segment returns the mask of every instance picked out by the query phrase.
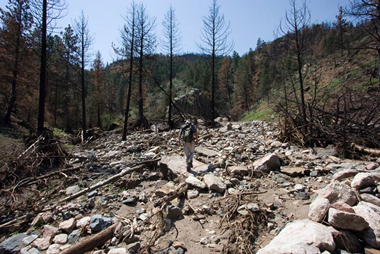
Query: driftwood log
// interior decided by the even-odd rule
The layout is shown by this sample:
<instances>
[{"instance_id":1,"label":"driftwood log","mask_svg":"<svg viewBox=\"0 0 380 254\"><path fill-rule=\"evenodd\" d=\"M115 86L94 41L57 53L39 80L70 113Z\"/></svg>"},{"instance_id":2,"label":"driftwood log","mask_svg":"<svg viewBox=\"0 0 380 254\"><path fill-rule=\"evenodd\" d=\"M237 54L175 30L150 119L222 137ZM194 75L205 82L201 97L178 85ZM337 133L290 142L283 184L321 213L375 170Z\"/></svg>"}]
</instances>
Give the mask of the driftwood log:
<instances>
[{"instance_id":1,"label":"driftwood log","mask_svg":"<svg viewBox=\"0 0 380 254\"><path fill-rule=\"evenodd\" d=\"M115 223L115 224L98 233L87 238L70 247L69 248L64 250L61 254L81 254L92 250L97 247L99 247L103 245L109 240L113 237L115 229L116 229L119 223Z\"/></svg>"},{"instance_id":2,"label":"driftwood log","mask_svg":"<svg viewBox=\"0 0 380 254\"><path fill-rule=\"evenodd\" d=\"M161 159L155 159L157 160L146 161L141 163L141 164L131 168L128 168L124 169L119 173L103 181L101 181L91 186L80 191L60 200L59 199L59 203L67 202L72 200L80 196L89 192L97 189L101 187L109 184L114 182L120 178L128 174L142 169L148 165L146 164L152 164L156 163Z\"/></svg>"},{"instance_id":3,"label":"driftwood log","mask_svg":"<svg viewBox=\"0 0 380 254\"><path fill-rule=\"evenodd\" d=\"M351 146L352 147L360 152L361 152L374 155L375 156L380 156L380 149L377 149L369 148L359 145L352 143Z\"/></svg>"}]
</instances>

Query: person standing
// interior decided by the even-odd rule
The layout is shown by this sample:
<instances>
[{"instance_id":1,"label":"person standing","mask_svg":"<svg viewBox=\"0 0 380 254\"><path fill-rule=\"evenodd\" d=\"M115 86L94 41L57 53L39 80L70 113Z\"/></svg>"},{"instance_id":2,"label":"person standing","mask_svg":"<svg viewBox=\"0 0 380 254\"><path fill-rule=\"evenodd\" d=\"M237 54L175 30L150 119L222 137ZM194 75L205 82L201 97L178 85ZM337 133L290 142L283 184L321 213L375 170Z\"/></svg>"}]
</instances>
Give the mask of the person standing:
<instances>
[{"instance_id":1,"label":"person standing","mask_svg":"<svg viewBox=\"0 0 380 254\"><path fill-rule=\"evenodd\" d=\"M193 166L192 161L193 163L193 158L195 149L195 145L198 145L198 135L197 128L192 124L190 120L187 120L183 126L181 127L178 141L179 145L183 144L184 154L185 152L187 170L189 171Z\"/></svg>"}]
</instances>

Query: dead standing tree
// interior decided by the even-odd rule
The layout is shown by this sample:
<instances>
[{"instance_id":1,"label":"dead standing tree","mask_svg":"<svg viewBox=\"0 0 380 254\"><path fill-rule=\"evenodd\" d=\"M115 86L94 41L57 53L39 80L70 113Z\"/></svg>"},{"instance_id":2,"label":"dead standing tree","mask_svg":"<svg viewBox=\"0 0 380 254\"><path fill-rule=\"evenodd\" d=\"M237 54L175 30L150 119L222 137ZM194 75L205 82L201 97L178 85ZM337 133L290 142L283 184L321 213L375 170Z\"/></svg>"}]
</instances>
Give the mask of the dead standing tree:
<instances>
[{"instance_id":1,"label":"dead standing tree","mask_svg":"<svg viewBox=\"0 0 380 254\"><path fill-rule=\"evenodd\" d=\"M139 112L139 125L145 128L147 128L148 123L144 115L144 111L143 100L144 102L143 93L143 78L144 62L145 58L153 53L156 46L156 38L154 34L155 23L156 19L154 18L150 18L146 9L146 8L142 2L137 8L136 37L136 47L138 53L139 65L138 70L139 90L139 100L138 104Z\"/></svg>"},{"instance_id":2,"label":"dead standing tree","mask_svg":"<svg viewBox=\"0 0 380 254\"><path fill-rule=\"evenodd\" d=\"M115 49L116 52L123 57L129 60L129 73L128 86L127 101L125 113L124 125L122 139L125 142L127 133L130 104L132 88L133 68L135 53L136 33L137 11L137 7L135 3L136 2L132 2L128 14L124 18L126 23L121 31L121 42L122 46L121 49Z\"/></svg>"},{"instance_id":3,"label":"dead standing tree","mask_svg":"<svg viewBox=\"0 0 380 254\"><path fill-rule=\"evenodd\" d=\"M216 57L220 55L225 55L232 51L234 44L233 42L228 40L228 36L229 36L231 32L230 28L230 24L225 22L224 15L220 13L220 5L218 5L216 0L213 0L212 4L209 8L209 15L203 17L203 23L204 27L201 31L201 44L198 44L198 46L204 54L211 55L211 72L212 70L211 77L211 92L212 96L211 101L211 125L214 126L214 120L216 116L215 109L215 85Z\"/></svg>"},{"instance_id":4,"label":"dead standing tree","mask_svg":"<svg viewBox=\"0 0 380 254\"><path fill-rule=\"evenodd\" d=\"M44 130L45 112L45 101L46 79L46 67L47 45L47 34L48 26L49 24L53 30L54 28L54 21L62 17L62 13L67 7L64 1L58 0L32 0L31 2L32 12L34 17L38 23L38 28L41 29L41 52L40 56L41 60L40 73L39 98L38 116L37 125L37 131L40 135Z\"/></svg>"},{"instance_id":5,"label":"dead standing tree","mask_svg":"<svg viewBox=\"0 0 380 254\"><path fill-rule=\"evenodd\" d=\"M88 19L84 15L83 10L79 19L80 20L75 20L74 29L78 37L79 41L79 50L78 52L80 61L81 71L81 90L82 112L82 122L83 136L83 140L87 140L86 123L86 102L85 104L86 99L85 78L85 66L87 62L87 58L89 57L88 52L93 41L93 39L89 33L88 23Z\"/></svg>"},{"instance_id":6,"label":"dead standing tree","mask_svg":"<svg viewBox=\"0 0 380 254\"><path fill-rule=\"evenodd\" d=\"M169 105L168 120L168 124L171 130L173 128L172 115L172 99L173 77L173 54L178 53L180 44L179 24L176 19L174 10L171 5L169 10L165 16L163 23L164 30L164 34L166 41L162 44L165 51L169 53L170 59L170 63L169 86Z\"/></svg>"},{"instance_id":7,"label":"dead standing tree","mask_svg":"<svg viewBox=\"0 0 380 254\"><path fill-rule=\"evenodd\" d=\"M291 42L295 45L293 46L294 50L293 55L295 56L297 64L297 70L299 86L299 100L297 95L295 95L296 102L300 112L302 120L300 125L302 126L303 132L304 137L307 133L307 118L305 97L304 90L304 77L303 70L304 60L303 58L306 51L306 44L305 46L307 28L310 21L311 16L306 4L306 1L303 1L302 5L298 7L295 0L289 0L291 8L285 15L285 23L280 23L280 30L284 36L285 35L290 36Z\"/></svg>"}]
</instances>

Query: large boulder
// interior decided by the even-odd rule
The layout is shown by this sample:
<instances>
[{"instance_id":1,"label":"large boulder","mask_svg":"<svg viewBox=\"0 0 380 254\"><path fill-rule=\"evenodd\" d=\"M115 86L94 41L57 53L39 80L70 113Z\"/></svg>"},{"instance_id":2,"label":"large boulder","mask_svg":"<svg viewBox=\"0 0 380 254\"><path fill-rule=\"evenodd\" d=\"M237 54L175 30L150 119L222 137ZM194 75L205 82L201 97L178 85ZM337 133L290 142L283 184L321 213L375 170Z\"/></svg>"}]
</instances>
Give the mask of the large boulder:
<instances>
[{"instance_id":1,"label":"large boulder","mask_svg":"<svg viewBox=\"0 0 380 254\"><path fill-rule=\"evenodd\" d=\"M218 191L216 192L222 193L225 191L226 187L226 186L219 177L218 177L213 174L206 174L204 177L204 181L208 188L211 190Z\"/></svg>"},{"instance_id":2,"label":"large boulder","mask_svg":"<svg viewBox=\"0 0 380 254\"><path fill-rule=\"evenodd\" d=\"M359 204L358 205L353 207L356 213L357 214L363 217L369 224L369 228L361 232L356 233L365 243L374 248L380 248L380 208L372 204L365 202L359 202Z\"/></svg>"},{"instance_id":3,"label":"large boulder","mask_svg":"<svg viewBox=\"0 0 380 254\"><path fill-rule=\"evenodd\" d=\"M336 227L334 228L345 229L355 231L361 231L368 228L369 226L368 222L362 217L354 213L350 213L342 211L332 208L330 208L328 214L328 222L329 222L331 226Z\"/></svg>"},{"instance_id":4,"label":"large boulder","mask_svg":"<svg viewBox=\"0 0 380 254\"><path fill-rule=\"evenodd\" d=\"M366 187L375 185L376 184L375 177L370 173L357 173L351 183L351 187L357 189L361 189Z\"/></svg>"},{"instance_id":5,"label":"large boulder","mask_svg":"<svg viewBox=\"0 0 380 254\"><path fill-rule=\"evenodd\" d=\"M281 161L279 157L276 154L272 153L270 154L269 154L260 159L256 160L253 164L254 169L256 170L260 170L264 172L276 171L280 169L281 165Z\"/></svg>"},{"instance_id":6,"label":"large boulder","mask_svg":"<svg viewBox=\"0 0 380 254\"><path fill-rule=\"evenodd\" d=\"M265 247L257 252L257 254L276 254L291 253L296 254L300 253L307 254L311 254L320 253L326 250L332 253L335 249L335 244L332 233L334 230L330 227L325 226L319 223L314 222L306 219L307 220L300 220L294 221L290 223Z\"/></svg>"},{"instance_id":7,"label":"large boulder","mask_svg":"<svg viewBox=\"0 0 380 254\"><path fill-rule=\"evenodd\" d=\"M326 215L327 212L329 208L330 204L329 200L325 198L321 197L317 197L310 205L309 209L308 218L313 221L317 222L321 222Z\"/></svg>"},{"instance_id":8,"label":"large boulder","mask_svg":"<svg viewBox=\"0 0 380 254\"><path fill-rule=\"evenodd\" d=\"M327 198L330 202L332 204L338 202L343 202L351 206L356 204L357 202L357 197L355 191L351 189L348 185L341 183L337 181L333 181L323 189L316 191L321 197Z\"/></svg>"}]
</instances>

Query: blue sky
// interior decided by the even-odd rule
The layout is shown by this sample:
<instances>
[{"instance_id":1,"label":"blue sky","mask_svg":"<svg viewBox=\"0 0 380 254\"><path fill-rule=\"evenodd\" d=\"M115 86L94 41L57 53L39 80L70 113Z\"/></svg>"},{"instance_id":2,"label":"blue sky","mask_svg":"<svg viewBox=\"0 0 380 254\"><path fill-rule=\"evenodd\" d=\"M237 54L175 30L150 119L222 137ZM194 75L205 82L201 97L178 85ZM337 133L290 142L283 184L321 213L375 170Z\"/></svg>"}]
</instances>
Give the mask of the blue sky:
<instances>
[{"instance_id":1,"label":"blue sky","mask_svg":"<svg viewBox=\"0 0 380 254\"><path fill-rule=\"evenodd\" d=\"M233 40L235 44L234 50L241 55L247 52L250 48L254 49L258 38L268 41L274 40L274 31L278 28L280 21L284 18L286 10L290 9L288 0L218 0L218 4L221 5L221 11L224 15L226 20L230 21L232 32L230 36ZM61 27L65 27L69 24L73 24L74 19L78 19L83 9L85 17L88 17L90 33L93 34L94 42L92 49L93 53L100 51L104 62L112 62L116 57L111 47L112 43L118 45L120 34L119 30L124 24L123 16L127 13L127 9L130 5L131 1L121 0L66 0L69 9L68 14L57 23ZM199 53L196 43L200 41L200 33L202 26L202 16L208 15L211 0L143 0L142 2L146 5L149 15L156 18L156 33L157 37L162 37L162 21L171 3L175 10L176 16L180 24L180 29L182 36L182 52L194 52ZM348 4L349 0L307 0L308 5L311 12L312 23L319 23L325 21L334 21L335 17L338 13L338 6L344 6ZM0 7L3 8L8 1L6 0L0 0ZM156 50L160 51L160 47ZM137 3L141 2L136 0Z\"/></svg>"}]
</instances>

